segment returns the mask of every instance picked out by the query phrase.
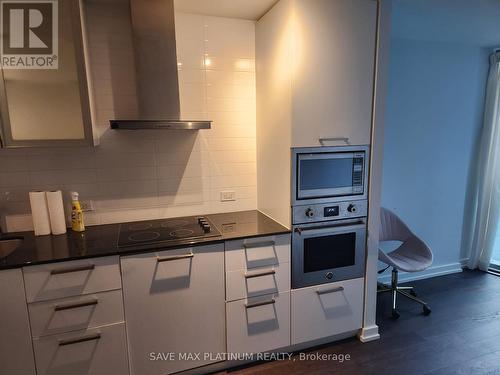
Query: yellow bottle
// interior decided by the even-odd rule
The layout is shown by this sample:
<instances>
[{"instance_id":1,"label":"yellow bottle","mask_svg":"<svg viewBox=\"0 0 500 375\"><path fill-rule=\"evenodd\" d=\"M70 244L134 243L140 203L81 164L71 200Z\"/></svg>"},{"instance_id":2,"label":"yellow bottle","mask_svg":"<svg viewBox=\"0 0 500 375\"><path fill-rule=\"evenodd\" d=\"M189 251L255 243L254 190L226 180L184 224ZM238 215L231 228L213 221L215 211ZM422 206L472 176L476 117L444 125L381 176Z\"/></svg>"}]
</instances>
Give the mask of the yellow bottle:
<instances>
[{"instance_id":1,"label":"yellow bottle","mask_svg":"<svg viewBox=\"0 0 500 375\"><path fill-rule=\"evenodd\" d=\"M72 223L72 230L77 232L81 232L85 230L84 222L83 217L83 213L79 200L79 195L76 191L71 193L72 205L72 211L71 215Z\"/></svg>"}]
</instances>

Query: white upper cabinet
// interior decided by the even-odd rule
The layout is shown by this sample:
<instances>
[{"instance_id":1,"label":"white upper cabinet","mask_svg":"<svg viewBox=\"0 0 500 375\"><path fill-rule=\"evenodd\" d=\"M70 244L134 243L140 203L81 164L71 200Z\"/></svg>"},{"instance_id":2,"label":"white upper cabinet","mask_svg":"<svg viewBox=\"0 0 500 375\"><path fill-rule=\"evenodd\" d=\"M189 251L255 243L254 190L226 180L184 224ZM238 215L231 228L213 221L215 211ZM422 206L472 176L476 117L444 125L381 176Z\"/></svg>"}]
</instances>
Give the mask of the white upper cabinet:
<instances>
[{"instance_id":1,"label":"white upper cabinet","mask_svg":"<svg viewBox=\"0 0 500 375\"><path fill-rule=\"evenodd\" d=\"M365 145L370 144L376 38L376 24L377 2L372 0L294 0L293 5L292 56L293 62L292 93L292 142L294 147L309 146L319 146L322 138L331 140L325 140L325 145L338 145L340 140L332 140L332 138L347 138L350 144Z\"/></svg>"},{"instance_id":2,"label":"white upper cabinet","mask_svg":"<svg viewBox=\"0 0 500 375\"><path fill-rule=\"evenodd\" d=\"M7 44L11 47L8 52L22 57L11 61L19 61L15 66L4 66L1 71L0 83L1 139L2 147L71 146L91 145L94 143L87 75L84 52L84 37L82 30L80 6L78 0L64 0L46 5L54 8L52 13L43 11L42 23L35 36L30 33L30 39L21 43L15 41L16 34L14 30ZM47 58L37 58L36 68L26 69L26 65L18 63L34 54L41 54ZM17 9L19 15L28 10ZM46 33L47 29L52 25L52 33Z\"/></svg>"},{"instance_id":3,"label":"white upper cabinet","mask_svg":"<svg viewBox=\"0 0 500 375\"><path fill-rule=\"evenodd\" d=\"M377 2L372 0L282 0L257 22L256 34L257 86L257 112L258 140L263 143L276 142L278 147L288 141L287 147L312 147L321 145L320 139L325 139L324 145L345 145L345 143L365 145L370 144L377 26Z\"/></svg>"}]
</instances>

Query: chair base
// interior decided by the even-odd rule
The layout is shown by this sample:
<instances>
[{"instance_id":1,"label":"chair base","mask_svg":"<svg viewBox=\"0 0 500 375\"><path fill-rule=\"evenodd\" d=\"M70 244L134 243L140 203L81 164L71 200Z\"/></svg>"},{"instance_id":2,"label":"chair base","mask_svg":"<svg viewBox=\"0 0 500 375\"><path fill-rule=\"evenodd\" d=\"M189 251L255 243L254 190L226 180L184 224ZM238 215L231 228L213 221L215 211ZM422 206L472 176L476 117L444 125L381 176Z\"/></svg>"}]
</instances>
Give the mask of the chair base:
<instances>
[{"instance_id":1,"label":"chair base","mask_svg":"<svg viewBox=\"0 0 500 375\"><path fill-rule=\"evenodd\" d=\"M431 313L431 309L429 307L426 302L418 298L416 292L412 286L398 286L398 270L393 267L391 277L391 285L389 286L382 283L378 283L378 288L377 293L391 292L392 298L392 317L395 319L399 318L400 315L397 309L397 294L401 295L413 301L422 305L424 315L428 315Z\"/></svg>"}]
</instances>

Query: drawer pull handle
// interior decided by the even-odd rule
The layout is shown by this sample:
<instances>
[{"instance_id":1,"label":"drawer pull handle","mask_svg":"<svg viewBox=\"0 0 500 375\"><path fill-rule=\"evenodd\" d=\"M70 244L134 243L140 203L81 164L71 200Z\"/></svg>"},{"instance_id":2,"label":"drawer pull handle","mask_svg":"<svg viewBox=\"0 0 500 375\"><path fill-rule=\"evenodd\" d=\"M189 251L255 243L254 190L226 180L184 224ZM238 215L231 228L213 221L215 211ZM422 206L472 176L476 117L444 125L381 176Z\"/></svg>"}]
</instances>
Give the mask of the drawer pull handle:
<instances>
[{"instance_id":1,"label":"drawer pull handle","mask_svg":"<svg viewBox=\"0 0 500 375\"><path fill-rule=\"evenodd\" d=\"M194 256L194 252L193 254L192 252L187 254L175 256L157 257L157 261L158 263L162 262L178 260L183 259L193 258Z\"/></svg>"},{"instance_id":2,"label":"drawer pull handle","mask_svg":"<svg viewBox=\"0 0 500 375\"><path fill-rule=\"evenodd\" d=\"M319 295L320 295L332 293L339 292L344 290L344 287L342 286L334 288L331 289L319 290L318 290L315 292Z\"/></svg>"},{"instance_id":3,"label":"drawer pull handle","mask_svg":"<svg viewBox=\"0 0 500 375\"><path fill-rule=\"evenodd\" d=\"M101 334L97 333L97 334L90 335L77 338L73 339L63 340L59 341L59 346L65 346L80 343L89 341L98 340L101 338Z\"/></svg>"},{"instance_id":4,"label":"drawer pull handle","mask_svg":"<svg viewBox=\"0 0 500 375\"><path fill-rule=\"evenodd\" d=\"M267 301L258 302L247 304L245 304L245 307L246 309L253 308L257 307L262 306L268 305L275 304L275 299L271 299L273 300Z\"/></svg>"},{"instance_id":5,"label":"drawer pull handle","mask_svg":"<svg viewBox=\"0 0 500 375\"><path fill-rule=\"evenodd\" d=\"M96 305L98 304L98 300L97 299L93 299L91 300L65 304L57 305L54 307L54 311L61 311L66 310L83 307Z\"/></svg>"},{"instance_id":6,"label":"drawer pull handle","mask_svg":"<svg viewBox=\"0 0 500 375\"><path fill-rule=\"evenodd\" d=\"M72 267L63 268L51 270L50 273L52 275L56 275L70 273L84 271L90 271L94 269L95 269L95 264L90 264L92 265L84 265Z\"/></svg>"},{"instance_id":7,"label":"drawer pull handle","mask_svg":"<svg viewBox=\"0 0 500 375\"><path fill-rule=\"evenodd\" d=\"M243 276L247 279L253 278L270 275L275 275L276 271L274 270L268 270L270 271L265 271L260 273L246 274Z\"/></svg>"},{"instance_id":8,"label":"drawer pull handle","mask_svg":"<svg viewBox=\"0 0 500 375\"><path fill-rule=\"evenodd\" d=\"M248 244L244 244L243 247L246 249L256 248L263 247L271 246L274 247L275 245L275 241L269 241L265 242L253 243Z\"/></svg>"}]
</instances>

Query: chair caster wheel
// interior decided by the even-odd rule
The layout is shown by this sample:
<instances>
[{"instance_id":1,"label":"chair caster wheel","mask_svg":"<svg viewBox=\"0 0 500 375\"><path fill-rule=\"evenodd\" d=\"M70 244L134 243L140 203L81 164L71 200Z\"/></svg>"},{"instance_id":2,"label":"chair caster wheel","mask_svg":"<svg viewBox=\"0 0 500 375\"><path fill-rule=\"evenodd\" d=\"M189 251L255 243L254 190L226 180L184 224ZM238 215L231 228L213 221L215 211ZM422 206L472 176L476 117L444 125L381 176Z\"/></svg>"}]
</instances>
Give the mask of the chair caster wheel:
<instances>
[{"instance_id":1,"label":"chair caster wheel","mask_svg":"<svg viewBox=\"0 0 500 375\"><path fill-rule=\"evenodd\" d=\"M414 297L417 297L417 294L412 288L409 293L411 295Z\"/></svg>"},{"instance_id":2,"label":"chair caster wheel","mask_svg":"<svg viewBox=\"0 0 500 375\"><path fill-rule=\"evenodd\" d=\"M401 316L400 315L398 311L396 310L392 310L392 318L396 320L397 319Z\"/></svg>"},{"instance_id":3,"label":"chair caster wheel","mask_svg":"<svg viewBox=\"0 0 500 375\"><path fill-rule=\"evenodd\" d=\"M428 316L431 312L431 310L427 305L423 305L423 312L425 316Z\"/></svg>"}]
</instances>

